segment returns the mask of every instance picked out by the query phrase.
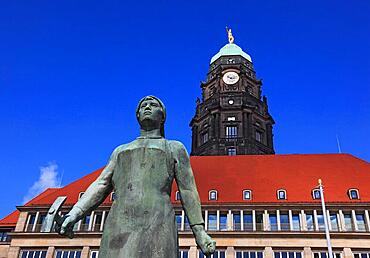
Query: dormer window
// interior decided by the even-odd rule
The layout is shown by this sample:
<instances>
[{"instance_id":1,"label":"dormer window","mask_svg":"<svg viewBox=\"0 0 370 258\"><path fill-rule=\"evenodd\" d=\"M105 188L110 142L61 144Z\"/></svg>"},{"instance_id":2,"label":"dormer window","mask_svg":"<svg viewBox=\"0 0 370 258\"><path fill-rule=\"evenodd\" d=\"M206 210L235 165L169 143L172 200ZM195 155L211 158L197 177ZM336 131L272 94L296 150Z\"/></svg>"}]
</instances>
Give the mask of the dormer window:
<instances>
[{"instance_id":1,"label":"dormer window","mask_svg":"<svg viewBox=\"0 0 370 258\"><path fill-rule=\"evenodd\" d=\"M179 191L176 191L175 196L175 200L177 201L181 200L181 196Z\"/></svg>"},{"instance_id":2,"label":"dormer window","mask_svg":"<svg viewBox=\"0 0 370 258\"><path fill-rule=\"evenodd\" d=\"M321 199L321 194L319 189L315 189L313 190L312 191L312 195L313 199Z\"/></svg>"},{"instance_id":3,"label":"dormer window","mask_svg":"<svg viewBox=\"0 0 370 258\"><path fill-rule=\"evenodd\" d=\"M213 190L209 191L209 200L217 200L217 191L216 190Z\"/></svg>"},{"instance_id":4,"label":"dormer window","mask_svg":"<svg viewBox=\"0 0 370 258\"><path fill-rule=\"evenodd\" d=\"M80 192L78 198L79 199L83 196L85 192Z\"/></svg>"},{"instance_id":5,"label":"dormer window","mask_svg":"<svg viewBox=\"0 0 370 258\"><path fill-rule=\"evenodd\" d=\"M251 200L252 198L252 191L250 190L243 190L243 200Z\"/></svg>"},{"instance_id":6,"label":"dormer window","mask_svg":"<svg viewBox=\"0 0 370 258\"><path fill-rule=\"evenodd\" d=\"M358 190L356 189L349 189L348 192L349 198L352 199L360 199Z\"/></svg>"},{"instance_id":7,"label":"dormer window","mask_svg":"<svg viewBox=\"0 0 370 258\"><path fill-rule=\"evenodd\" d=\"M110 197L111 201L114 201L116 198L117 197L115 192L112 192L111 195L111 199Z\"/></svg>"},{"instance_id":8,"label":"dormer window","mask_svg":"<svg viewBox=\"0 0 370 258\"><path fill-rule=\"evenodd\" d=\"M277 192L277 196L278 200L285 200L287 199L286 190L282 189L279 189Z\"/></svg>"}]
</instances>

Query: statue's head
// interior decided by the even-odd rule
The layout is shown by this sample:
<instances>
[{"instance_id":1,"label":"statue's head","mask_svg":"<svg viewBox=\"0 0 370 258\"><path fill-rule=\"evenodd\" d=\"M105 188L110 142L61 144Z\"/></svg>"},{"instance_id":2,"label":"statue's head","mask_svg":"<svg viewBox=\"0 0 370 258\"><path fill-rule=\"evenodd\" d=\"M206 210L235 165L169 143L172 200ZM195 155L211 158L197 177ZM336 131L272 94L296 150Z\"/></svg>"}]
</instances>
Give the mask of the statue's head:
<instances>
[{"instance_id":1,"label":"statue's head","mask_svg":"<svg viewBox=\"0 0 370 258\"><path fill-rule=\"evenodd\" d=\"M150 95L145 97L140 100L136 110L136 116L141 128L142 129L147 131L155 129L160 129L161 136L164 137L164 124L166 117L166 112L165 107L162 101L158 98L154 96Z\"/></svg>"}]
</instances>

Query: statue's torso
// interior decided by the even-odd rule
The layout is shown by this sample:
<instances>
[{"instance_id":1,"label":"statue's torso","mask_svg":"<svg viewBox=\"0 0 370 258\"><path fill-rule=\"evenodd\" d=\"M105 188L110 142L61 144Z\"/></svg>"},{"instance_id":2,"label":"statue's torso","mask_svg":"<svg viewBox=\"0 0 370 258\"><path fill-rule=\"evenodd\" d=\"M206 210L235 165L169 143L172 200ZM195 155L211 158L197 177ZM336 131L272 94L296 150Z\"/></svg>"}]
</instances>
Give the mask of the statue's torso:
<instances>
[{"instance_id":1,"label":"statue's torso","mask_svg":"<svg viewBox=\"0 0 370 258\"><path fill-rule=\"evenodd\" d=\"M173 160L168 140L163 139L138 139L126 145L118 152L116 163L113 174L112 183L116 194L116 198L113 202L105 227L101 248L106 250L101 250L107 257L175 257L177 248L177 232L173 209L170 199L170 195L173 178ZM157 243L153 237L162 235L169 242L163 243ZM141 248L148 251L144 256L141 256ZM169 253L173 255L166 256L165 253ZM117 241L117 239L124 239L124 241ZM148 256L148 252L153 254Z\"/></svg>"},{"instance_id":2,"label":"statue's torso","mask_svg":"<svg viewBox=\"0 0 370 258\"><path fill-rule=\"evenodd\" d=\"M173 177L172 164L168 141L161 139L138 139L125 146L123 150L118 153L112 181L116 197L112 208L122 211L125 219L139 221L142 217L144 220L148 216L152 216L155 211L163 212L172 206L170 200L170 194ZM144 223L147 221L142 221Z\"/></svg>"}]
</instances>

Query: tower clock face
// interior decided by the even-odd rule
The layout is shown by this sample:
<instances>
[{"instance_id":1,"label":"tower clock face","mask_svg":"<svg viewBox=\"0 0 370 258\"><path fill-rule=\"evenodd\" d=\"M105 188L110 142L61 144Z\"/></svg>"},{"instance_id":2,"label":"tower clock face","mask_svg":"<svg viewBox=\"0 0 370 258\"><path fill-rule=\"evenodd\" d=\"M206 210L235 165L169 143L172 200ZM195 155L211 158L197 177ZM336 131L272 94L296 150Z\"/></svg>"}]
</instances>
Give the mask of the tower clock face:
<instances>
[{"instance_id":1,"label":"tower clock face","mask_svg":"<svg viewBox=\"0 0 370 258\"><path fill-rule=\"evenodd\" d=\"M223 79L224 83L229 84L227 85L235 84L239 79L239 75L235 72L231 72L233 71L229 72L228 72L224 74Z\"/></svg>"}]
</instances>

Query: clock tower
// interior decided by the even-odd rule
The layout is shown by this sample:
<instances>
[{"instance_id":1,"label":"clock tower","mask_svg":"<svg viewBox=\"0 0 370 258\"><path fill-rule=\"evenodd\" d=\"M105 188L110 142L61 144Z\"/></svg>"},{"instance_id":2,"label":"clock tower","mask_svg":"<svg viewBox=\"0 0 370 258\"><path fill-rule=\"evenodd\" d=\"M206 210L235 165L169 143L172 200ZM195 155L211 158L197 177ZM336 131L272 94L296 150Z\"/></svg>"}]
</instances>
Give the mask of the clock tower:
<instances>
[{"instance_id":1,"label":"clock tower","mask_svg":"<svg viewBox=\"0 0 370 258\"><path fill-rule=\"evenodd\" d=\"M202 96L202 100L198 99L196 105L196 113L190 123L192 130L192 148L191 155L197 156L208 155L235 155L258 154L274 154L272 129L274 121L268 110L267 98L261 95L261 91L262 81L256 78L256 73L254 69L251 57L241 49L238 45L234 44L234 40L230 28L228 31L229 43L222 47L218 53L212 57L209 67L206 81L201 82Z\"/></svg>"}]
</instances>

